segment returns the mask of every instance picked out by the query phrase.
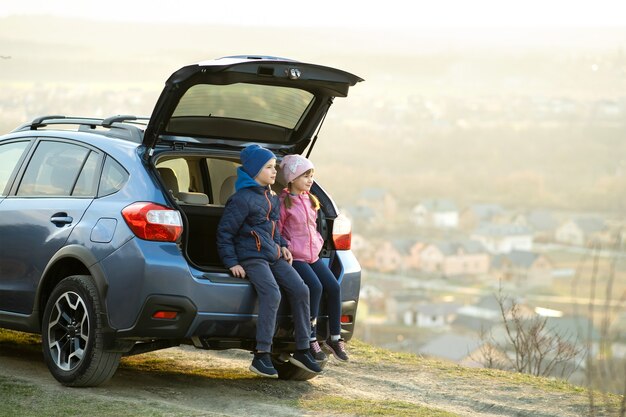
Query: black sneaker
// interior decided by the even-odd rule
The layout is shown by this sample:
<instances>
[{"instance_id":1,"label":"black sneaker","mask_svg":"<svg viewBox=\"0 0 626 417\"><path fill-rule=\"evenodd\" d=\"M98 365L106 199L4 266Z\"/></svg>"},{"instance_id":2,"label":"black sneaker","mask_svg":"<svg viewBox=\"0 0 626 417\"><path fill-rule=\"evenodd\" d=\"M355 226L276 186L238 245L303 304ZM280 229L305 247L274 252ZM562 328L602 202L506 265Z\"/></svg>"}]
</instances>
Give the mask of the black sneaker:
<instances>
[{"instance_id":1,"label":"black sneaker","mask_svg":"<svg viewBox=\"0 0 626 417\"><path fill-rule=\"evenodd\" d=\"M335 358L341 361L348 361L349 358L345 349L345 343L343 339L338 339L340 340L334 341L329 339L324 342L325 345Z\"/></svg>"},{"instance_id":2,"label":"black sneaker","mask_svg":"<svg viewBox=\"0 0 626 417\"><path fill-rule=\"evenodd\" d=\"M263 352L265 353L255 353L254 358L251 365L250 364L249 370L261 376L271 378L278 378L278 372L274 367L272 363L271 357L269 353Z\"/></svg>"},{"instance_id":3,"label":"black sneaker","mask_svg":"<svg viewBox=\"0 0 626 417\"><path fill-rule=\"evenodd\" d=\"M309 351L311 355L317 361L323 361L327 360L327 356L326 355L322 350L318 342L319 341L313 341L311 342L310 343L310 347Z\"/></svg>"},{"instance_id":4,"label":"black sneaker","mask_svg":"<svg viewBox=\"0 0 626 417\"><path fill-rule=\"evenodd\" d=\"M322 369L310 353L308 349L304 351L298 351L291 356L289 360L292 364L296 366L309 372L316 373L321 373Z\"/></svg>"}]
</instances>

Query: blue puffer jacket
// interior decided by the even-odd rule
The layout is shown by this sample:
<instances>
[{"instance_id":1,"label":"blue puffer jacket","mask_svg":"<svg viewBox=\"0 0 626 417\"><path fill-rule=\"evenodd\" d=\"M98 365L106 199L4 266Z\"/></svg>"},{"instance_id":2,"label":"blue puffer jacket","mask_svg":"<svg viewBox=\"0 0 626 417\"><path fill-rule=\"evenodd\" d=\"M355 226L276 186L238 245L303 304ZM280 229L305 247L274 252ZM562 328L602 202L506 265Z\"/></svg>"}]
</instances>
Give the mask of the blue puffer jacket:
<instances>
[{"instance_id":1,"label":"blue puffer jacket","mask_svg":"<svg viewBox=\"0 0 626 417\"><path fill-rule=\"evenodd\" d=\"M282 239L278 230L279 210L279 199L271 189L260 185L239 167L238 176L235 186L236 192L227 201L224 212L217 229L217 246L219 255L227 269L232 267L247 259L260 258L273 262L281 256L281 246L287 247L287 243Z\"/></svg>"}]
</instances>

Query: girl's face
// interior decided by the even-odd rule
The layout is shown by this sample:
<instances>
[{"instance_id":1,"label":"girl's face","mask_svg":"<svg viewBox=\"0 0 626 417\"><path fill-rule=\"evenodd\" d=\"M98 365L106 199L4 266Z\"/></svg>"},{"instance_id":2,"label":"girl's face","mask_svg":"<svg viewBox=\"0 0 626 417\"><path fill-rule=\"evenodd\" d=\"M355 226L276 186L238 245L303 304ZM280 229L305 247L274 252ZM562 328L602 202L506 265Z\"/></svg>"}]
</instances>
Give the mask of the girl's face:
<instances>
[{"instance_id":1,"label":"girl's face","mask_svg":"<svg viewBox=\"0 0 626 417\"><path fill-rule=\"evenodd\" d=\"M271 185L275 183L276 175L276 169L275 165L277 160L272 158L268 161L255 178L256 182L262 186L266 186Z\"/></svg>"},{"instance_id":2,"label":"girl's face","mask_svg":"<svg viewBox=\"0 0 626 417\"><path fill-rule=\"evenodd\" d=\"M291 182L290 191L294 194L300 194L305 192L309 192L311 187L313 183L314 175L314 171L311 169L298 177Z\"/></svg>"}]
</instances>

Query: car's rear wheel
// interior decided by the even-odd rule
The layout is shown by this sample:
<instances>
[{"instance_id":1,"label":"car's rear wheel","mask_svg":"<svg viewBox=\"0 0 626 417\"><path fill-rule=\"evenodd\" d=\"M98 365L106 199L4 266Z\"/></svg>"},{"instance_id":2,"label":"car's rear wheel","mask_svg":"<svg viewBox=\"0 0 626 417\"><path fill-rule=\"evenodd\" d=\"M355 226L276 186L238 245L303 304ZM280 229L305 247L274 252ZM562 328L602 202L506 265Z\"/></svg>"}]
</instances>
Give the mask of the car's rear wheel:
<instances>
[{"instance_id":1,"label":"car's rear wheel","mask_svg":"<svg viewBox=\"0 0 626 417\"><path fill-rule=\"evenodd\" d=\"M64 279L55 287L45 307L42 325L42 342L45 361L54 378L65 385L79 387L96 386L109 380L115 372L119 364L121 353L115 352L108 352L103 349L103 327L100 302L97 290L91 276L71 276Z\"/></svg>"},{"instance_id":2,"label":"car's rear wheel","mask_svg":"<svg viewBox=\"0 0 626 417\"><path fill-rule=\"evenodd\" d=\"M288 380L302 381L309 380L319 375L312 372L305 371L305 370L294 365L290 362L281 360L280 355L273 355L272 358L273 364L279 375L279 379ZM323 370L327 361L319 362L318 363Z\"/></svg>"}]
</instances>

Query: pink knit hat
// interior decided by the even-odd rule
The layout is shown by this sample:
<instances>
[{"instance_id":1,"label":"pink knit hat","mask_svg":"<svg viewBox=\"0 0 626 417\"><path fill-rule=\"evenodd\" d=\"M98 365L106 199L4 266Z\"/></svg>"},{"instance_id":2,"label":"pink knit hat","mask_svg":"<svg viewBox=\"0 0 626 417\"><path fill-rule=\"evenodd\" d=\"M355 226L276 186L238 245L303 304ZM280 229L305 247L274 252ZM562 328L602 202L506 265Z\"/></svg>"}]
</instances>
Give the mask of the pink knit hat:
<instances>
[{"instance_id":1,"label":"pink knit hat","mask_svg":"<svg viewBox=\"0 0 626 417\"><path fill-rule=\"evenodd\" d=\"M291 182L295 179L309 170L314 168L313 164L310 160L300 155L295 154L291 155L288 155L283 158L280 164L281 171L283 179L285 180L285 185Z\"/></svg>"}]
</instances>

